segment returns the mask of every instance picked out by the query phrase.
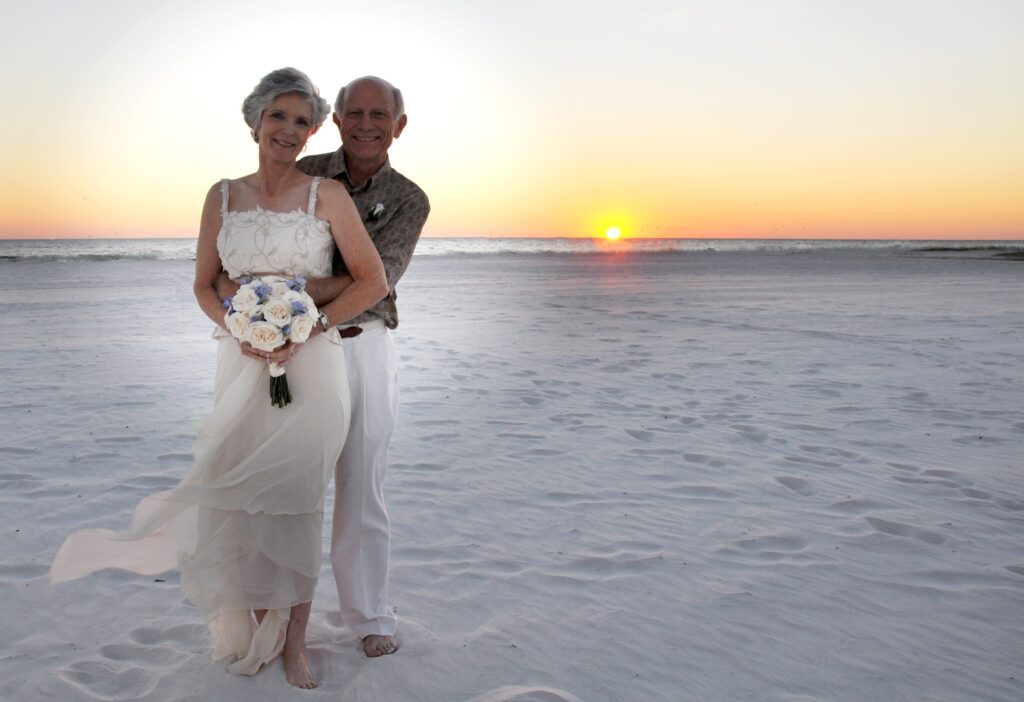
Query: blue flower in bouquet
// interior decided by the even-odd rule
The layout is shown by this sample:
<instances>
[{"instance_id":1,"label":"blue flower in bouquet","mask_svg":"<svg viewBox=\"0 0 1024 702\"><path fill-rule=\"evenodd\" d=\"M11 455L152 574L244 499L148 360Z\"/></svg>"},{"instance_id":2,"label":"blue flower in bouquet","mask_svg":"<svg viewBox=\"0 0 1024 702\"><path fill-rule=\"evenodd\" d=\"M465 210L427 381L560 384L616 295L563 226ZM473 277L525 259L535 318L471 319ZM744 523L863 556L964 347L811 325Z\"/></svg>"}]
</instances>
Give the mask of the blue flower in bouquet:
<instances>
[{"instance_id":1,"label":"blue flower in bouquet","mask_svg":"<svg viewBox=\"0 0 1024 702\"><path fill-rule=\"evenodd\" d=\"M281 347L286 341L298 344L306 342L314 330L316 310L315 301L303 290L307 280L301 276L272 275L265 278L246 276L240 279L241 284L236 294L223 303L226 309L225 325L234 338L251 344L257 348L269 351ZM272 406L283 407L292 402L284 367L270 362L267 367L270 378L270 397Z\"/></svg>"}]
</instances>

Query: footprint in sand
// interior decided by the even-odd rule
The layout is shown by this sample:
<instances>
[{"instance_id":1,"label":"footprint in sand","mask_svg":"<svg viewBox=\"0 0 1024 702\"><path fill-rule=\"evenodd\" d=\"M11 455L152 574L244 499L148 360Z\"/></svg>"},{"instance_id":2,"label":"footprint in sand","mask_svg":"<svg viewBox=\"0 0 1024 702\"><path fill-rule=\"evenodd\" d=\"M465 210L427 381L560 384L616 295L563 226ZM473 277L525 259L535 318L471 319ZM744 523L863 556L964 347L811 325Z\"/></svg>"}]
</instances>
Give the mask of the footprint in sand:
<instances>
[{"instance_id":1,"label":"footprint in sand","mask_svg":"<svg viewBox=\"0 0 1024 702\"><path fill-rule=\"evenodd\" d=\"M942 535L909 525L889 521L874 517L865 517L865 519L872 527L878 531L892 536L907 537L916 539L930 544L937 545L944 543L947 539Z\"/></svg>"},{"instance_id":2,"label":"footprint in sand","mask_svg":"<svg viewBox=\"0 0 1024 702\"><path fill-rule=\"evenodd\" d=\"M90 453L72 457L68 462L75 463L86 461L95 461L120 458L121 454L110 452L100 452L96 453Z\"/></svg>"},{"instance_id":3,"label":"footprint in sand","mask_svg":"<svg viewBox=\"0 0 1024 702\"><path fill-rule=\"evenodd\" d=\"M757 443L764 443L769 437L768 433L751 425L737 424L730 427L733 429L741 436L744 438Z\"/></svg>"},{"instance_id":4,"label":"footprint in sand","mask_svg":"<svg viewBox=\"0 0 1024 702\"><path fill-rule=\"evenodd\" d=\"M36 449L16 447L6 446L0 446L0 454L21 455L30 455L36 452Z\"/></svg>"},{"instance_id":5,"label":"footprint in sand","mask_svg":"<svg viewBox=\"0 0 1024 702\"><path fill-rule=\"evenodd\" d=\"M695 453L687 453L682 456L687 462L701 464L705 464L712 467L723 467L726 465L726 461L716 457Z\"/></svg>"},{"instance_id":6,"label":"footprint in sand","mask_svg":"<svg viewBox=\"0 0 1024 702\"><path fill-rule=\"evenodd\" d=\"M418 462L413 464L404 464L398 463L392 464L392 468L396 470L406 470L418 472L435 472L447 470L449 466L443 464L424 462Z\"/></svg>"},{"instance_id":7,"label":"footprint in sand","mask_svg":"<svg viewBox=\"0 0 1024 702\"><path fill-rule=\"evenodd\" d=\"M4 474L0 474L0 482L10 482L33 481L37 481L41 479L35 475L24 473L6 473Z\"/></svg>"},{"instance_id":8,"label":"footprint in sand","mask_svg":"<svg viewBox=\"0 0 1024 702\"><path fill-rule=\"evenodd\" d=\"M542 687L508 686L489 691L473 699L469 702L582 702L579 698L566 691L550 688Z\"/></svg>"},{"instance_id":9,"label":"footprint in sand","mask_svg":"<svg viewBox=\"0 0 1024 702\"><path fill-rule=\"evenodd\" d=\"M413 422L414 425L419 426L448 426L456 424L458 423L454 420L450 419L421 419Z\"/></svg>"},{"instance_id":10,"label":"footprint in sand","mask_svg":"<svg viewBox=\"0 0 1024 702\"><path fill-rule=\"evenodd\" d=\"M27 581L40 577L45 576L48 571L47 567L40 564L18 563L16 564L0 564L0 582L6 583L9 579L14 581L27 583Z\"/></svg>"},{"instance_id":11,"label":"footprint in sand","mask_svg":"<svg viewBox=\"0 0 1024 702\"><path fill-rule=\"evenodd\" d=\"M157 455L157 460L164 462L175 462L190 463L193 459L193 455L188 453L168 453L164 454Z\"/></svg>"},{"instance_id":12,"label":"footprint in sand","mask_svg":"<svg viewBox=\"0 0 1024 702\"><path fill-rule=\"evenodd\" d=\"M806 560L807 555L801 553L807 549L808 542L803 537L796 535L767 535L735 541L717 550L722 553L726 553L745 562L754 561L759 563L802 560Z\"/></svg>"},{"instance_id":13,"label":"footprint in sand","mask_svg":"<svg viewBox=\"0 0 1024 702\"><path fill-rule=\"evenodd\" d=\"M136 443L144 440L140 437L134 436L119 436L115 437L108 437L95 439L97 443L106 444L121 444Z\"/></svg>"},{"instance_id":14,"label":"footprint in sand","mask_svg":"<svg viewBox=\"0 0 1024 702\"><path fill-rule=\"evenodd\" d=\"M131 700L143 698L153 692L160 679L137 667L111 666L106 659L102 661L80 661L64 667L58 674L59 678L81 692L84 699L118 700Z\"/></svg>"},{"instance_id":15,"label":"footprint in sand","mask_svg":"<svg viewBox=\"0 0 1024 702\"><path fill-rule=\"evenodd\" d=\"M174 675L174 669L197 655L202 655L205 645L205 627L200 624L176 625L165 630L154 627L140 627L97 649L93 660L80 660L65 666L58 674L61 679L78 689L89 699L120 700L132 700L144 698L152 694L166 676Z\"/></svg>"},{"instance_id":16,"label":"footprint in sand","mask_svg":"<svg viewBox=\"0 0 1024 702\"><path fill-rule=\"evenodd\" d=\"M992 494L985 491L971 488L963 488L959 491L965 496L972 499L989 500L992 498Z\"/></svg>"},{"instance_id":17,"label":"footprint in sand","mask_svg":"<svg viewBox=\"0 0 1024 702\"><path fill-rule=\"evenodd\" d=\"M427 435L420 437L420 440L429 442L440 441L451 441L460 438L461 434L457 433L445 433L438 433Z\"/></svg>"},{"instance_id":18,"label":"footprint in sand","mask_svg":"<svg viewBox=\"0 0 1024 702\"><path fill-rule=\"evenodd\" d=\"M567 450L546 448L532 448L522 451L513 452L513 455L520 456L534 456L541 457L548 456L563 455L567 453Z\"/></svg>"},{"instance_id":19,"label":"footprint in sand","mask_svg":"<svg viewBox=\"0 0 1024 702\"><path fill-rule=\"evenodd\" d=\"M801 478L790 476L776 476L775 480L785 487L795 492L804 496L809 496L814 493L813 484L809 481Z\"/></svg>"},{"instance_id":20,"label":"footprint in sand","mask_svg":"<svg viewBox=\"0 0 1024 702\"><path fill-rule=\"evenodd\" d=\"M628 449L628 453L636 456L655 457L662 457L679 456L684 452L680 449L672 448L653 448L636 447Z\"/></svg>"},{"instance_id":21,"label":"footprint in sand","mask_svg":"<svg viewBox=\"0 0 1024 702\"><path fill-rule=\"evenodd\" d=\"M857 514L885 508L889 506L879 501L865 498L854 498L850 497L833 503L830 507L839 512Z\"/></svg>"},{"instance_id":22,"label":"footprint in sand","mask_svg":"<svg viewBox=\"0 0 1024 702\"><path fill-rule=\"evenodd\" d=\"M678 485L669 488L669 492L674 495L704 499L731 499L736 497L736 492L710 485Z\"/></svg>"},{"instance_id":23,"label":"footprint in sand","mask_svg":"<svg viewBox=\"0 0 1024 702\"><path fill-rule=\"evenodd\" d=\"M949 470L937 469L931 469L923 471L923 475L931 476L941 478L952 480L956 480L966 485L971 484L971 481L963 479L962 475L958 472Z\"/></svg>"}]
</instances>

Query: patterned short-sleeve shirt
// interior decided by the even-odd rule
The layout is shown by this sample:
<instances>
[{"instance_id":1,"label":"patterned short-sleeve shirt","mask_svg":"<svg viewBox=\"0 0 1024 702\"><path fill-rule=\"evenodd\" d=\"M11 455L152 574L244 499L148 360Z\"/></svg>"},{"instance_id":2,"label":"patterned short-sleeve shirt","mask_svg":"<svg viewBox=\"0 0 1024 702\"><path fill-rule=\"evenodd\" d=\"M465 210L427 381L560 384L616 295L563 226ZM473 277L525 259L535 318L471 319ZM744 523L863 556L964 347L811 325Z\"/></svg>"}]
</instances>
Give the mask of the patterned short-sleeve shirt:
<instances>
[{"instance_id":1,"label":"patterned short-sleeve shirt","mask_svg":"<svg viewBox=\"0 0 1024 702\"><path fill-rule=\"evenodd\" d=\"M387 296L363 313L344 324L358 324L381 318L391 330L398 326L396 285L408 266L430 210L428 197L416 184L393 169L388 161L360 188L354 190L348 178L343 150L339 148L336 152L305 157L296 163L300 171L312 176L329 177L342 183L347 189L382 260L390 290ZM339 253L335 251L334 275L345 275L347 271Z\"/></svg>"}]
</instances>

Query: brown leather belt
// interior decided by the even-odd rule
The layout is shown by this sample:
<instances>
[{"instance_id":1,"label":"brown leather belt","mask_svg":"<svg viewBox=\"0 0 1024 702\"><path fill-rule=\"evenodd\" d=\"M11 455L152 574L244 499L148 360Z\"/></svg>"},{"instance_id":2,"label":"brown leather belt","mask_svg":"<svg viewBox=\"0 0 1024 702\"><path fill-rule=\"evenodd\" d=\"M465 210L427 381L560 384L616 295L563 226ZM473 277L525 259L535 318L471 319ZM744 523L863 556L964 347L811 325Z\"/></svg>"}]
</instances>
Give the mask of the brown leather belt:
<instances>
[{"instance_id":1,"label":"brown leather belt","mask_svg":"<svg viewBox=\"0 0 1024 702\"><path fill-rule=\"evenodd\" d=\"M350 326L350 327L339 328L339 334L341 338L350 338L355 337L362 333L363 331L362 327L356 326Z\"/></svg>"}]
</instances>

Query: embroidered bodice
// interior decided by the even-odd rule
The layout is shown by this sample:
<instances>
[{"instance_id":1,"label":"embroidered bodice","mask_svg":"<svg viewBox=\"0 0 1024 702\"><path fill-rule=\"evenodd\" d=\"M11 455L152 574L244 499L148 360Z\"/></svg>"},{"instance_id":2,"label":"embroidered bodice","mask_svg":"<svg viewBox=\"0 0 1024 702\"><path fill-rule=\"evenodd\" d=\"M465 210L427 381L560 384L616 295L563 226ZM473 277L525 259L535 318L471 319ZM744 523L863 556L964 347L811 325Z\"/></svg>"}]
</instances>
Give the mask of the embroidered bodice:
<instances>
[{"instance_id":1,"label":"embroidered bodice","mask_svg":"<svg viewBox=\"0 0 1024 702\"><path fill-rule=\"evenodd\" d=\"M232 279L251 273L278 273L311 277L325 277L331 275L334 243L328 222L315 217L317 190L322 178L317 177L311 182L307 211L276 212L259 208L232 212L228 207L229 181L221 180L222 206L222 226L217 239L217 246L223 268Z\"/></svg>"}]
</instances>

